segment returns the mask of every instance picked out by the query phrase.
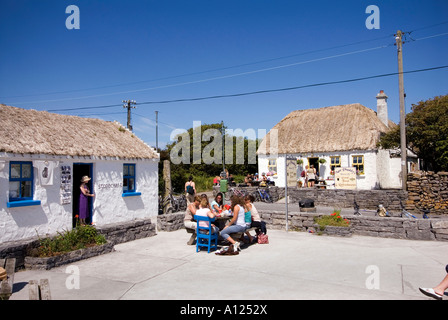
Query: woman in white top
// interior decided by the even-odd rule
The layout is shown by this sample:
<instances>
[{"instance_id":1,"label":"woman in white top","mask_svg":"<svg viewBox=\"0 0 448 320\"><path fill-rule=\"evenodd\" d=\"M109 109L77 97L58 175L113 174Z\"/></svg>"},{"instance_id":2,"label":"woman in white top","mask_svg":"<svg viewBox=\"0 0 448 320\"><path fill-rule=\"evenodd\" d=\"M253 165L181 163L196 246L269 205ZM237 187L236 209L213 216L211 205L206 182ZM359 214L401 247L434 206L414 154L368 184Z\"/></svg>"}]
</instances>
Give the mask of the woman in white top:
<instances>
[{"instance_id":1,"label":"woman in white top","mask_svg":"<svg viewBox=\"0 0 448 320\"><path fill-rule=\"evenodd\" d=\"M244 199L234 195L231 199L231 209L233 213L233 216L228 225L227 224L220 233L221 237L228 241L234 245L234 250L239 250L240 243L231 238L229 234L243 232L246 230L247 226L245 219Z\"/></svg>"}]
</instances>

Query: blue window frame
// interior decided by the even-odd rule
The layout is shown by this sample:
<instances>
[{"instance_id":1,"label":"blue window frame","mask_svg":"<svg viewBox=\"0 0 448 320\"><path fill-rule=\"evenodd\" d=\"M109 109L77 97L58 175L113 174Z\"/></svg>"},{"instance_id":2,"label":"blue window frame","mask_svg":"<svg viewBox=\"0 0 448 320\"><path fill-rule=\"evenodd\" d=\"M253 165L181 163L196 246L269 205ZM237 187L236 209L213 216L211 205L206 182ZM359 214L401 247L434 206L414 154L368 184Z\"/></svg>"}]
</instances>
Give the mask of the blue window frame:
<instances>
[{"instance_id":1,"label":"blue window frame","mask_svg":"<svg viewBox=\"0 0 448 320\"><path fill-rule=\"evenodd\" d=\"M135 193L136 189L135 178L135 164L123 164L123 193Z\"/></svg>"},{"instance_id":2,"label":"blue window frame","mask_svg":"<svg viewBox=\"0 0 448 320\"><path fill-rule=\"evenodd\" d=\"M18 201L24 201L33 199L33 167L32 162L27 162L11 161L9 171L9 202Z\"/></svg>"}]
</instances>

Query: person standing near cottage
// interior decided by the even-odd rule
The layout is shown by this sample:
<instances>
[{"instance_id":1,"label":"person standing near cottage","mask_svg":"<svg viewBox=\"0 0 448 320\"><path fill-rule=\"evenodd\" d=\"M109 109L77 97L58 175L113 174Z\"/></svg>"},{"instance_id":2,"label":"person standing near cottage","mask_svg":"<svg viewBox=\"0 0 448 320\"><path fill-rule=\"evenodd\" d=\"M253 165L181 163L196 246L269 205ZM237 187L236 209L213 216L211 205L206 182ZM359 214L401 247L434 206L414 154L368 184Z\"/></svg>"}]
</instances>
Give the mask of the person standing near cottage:
<instances>
[{"instance_id":1,"label":"person standing near cottage","mask_svg":"<svg viewBox=\"0 0 448 320\"><path fill-rule=\"evenodd\" d=\"M195 184L192 176L189 176L189 180L185 183L185 190L187 201L187 205L188 205L194 201L194 198L196 194Z\"/></svg>"},{"instance_id":2,"label":"person standing near cottage","mask_svg":"<svg viewBox=\"0 0 448 320\"><path fill-rule=\"evenodd\" d=\"M81 179L81 183L80 188L81 192L79 200L79 217L81 226L86 224L86 219L88 218L89 214L89 210L88 197L94 197L95 195L90 193L89 186L88 188L87 183L92 179L87 176L85 176Z\"/></svg>"},{"instance_id":3,"label":"person standing near cottage","mask_svg":"<svg viewBox=\"0 0 448 320\"><path fill-rule=\"evenodd\" d=\"M307 173L308 187L314 187L314 184L316 176L316 170L315 170L313 165L312 164L308 170L307 168Z\"/></svg>"},{"instance_id":4,"label":"person standing near cottage","mask_svg":"<svg viewBox=\"0 0 448 320\"><path fill-rule=\"evenodd\" d=\"M300 180L302 184L302 188L308 187L307 171L309 167L308 166L307 164L305 167L306 168L302 170Z\"/></svg>"}]
</instances>

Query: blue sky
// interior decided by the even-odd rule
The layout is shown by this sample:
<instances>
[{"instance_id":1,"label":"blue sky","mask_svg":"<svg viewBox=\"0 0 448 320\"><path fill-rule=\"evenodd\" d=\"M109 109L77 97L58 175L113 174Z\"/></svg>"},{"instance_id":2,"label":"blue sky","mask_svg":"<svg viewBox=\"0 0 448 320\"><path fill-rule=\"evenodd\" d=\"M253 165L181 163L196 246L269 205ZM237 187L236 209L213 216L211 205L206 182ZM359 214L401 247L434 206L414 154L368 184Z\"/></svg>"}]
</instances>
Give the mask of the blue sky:
<instances>
[{"instance_id":1,"label":"blue sky","mask_svg":"<svg viewBox=\"0 0 448 320\"><path fill-rule=\"evenodd\" d=\"M412 32L403 49L405 71L448 65L448 0L415 1L405 0L383 1L203 0L129 0L40 0L0 0L0 103L26 108L99 118L126 124L126 112L121 105L124 99L137 100L137 109L132 110L132 122L135 133L148 144L156 146L155 111L159 112L159 148L169 142L170 135L175 128L191 128L194 121L225 124L230 129L270 129L291 111L352 103L360 103L375 110L377 93L383 89L389 97L389 118L399 123L398 75L361 81L252 95L187 102L146 104L138 103L167 101L277 89L365 77L397 72L397 56L394 35L398 29ZM405 75L406 109L410 113L412 104L448 93L448 68ZM80 10L80 29L66 29L66 7L75 4ZM365 11L370 4L379 7L380 29L367 29L365 23L370 14ZM116 107L97 108L112 105Z\"/></svg>"}]
</instances>

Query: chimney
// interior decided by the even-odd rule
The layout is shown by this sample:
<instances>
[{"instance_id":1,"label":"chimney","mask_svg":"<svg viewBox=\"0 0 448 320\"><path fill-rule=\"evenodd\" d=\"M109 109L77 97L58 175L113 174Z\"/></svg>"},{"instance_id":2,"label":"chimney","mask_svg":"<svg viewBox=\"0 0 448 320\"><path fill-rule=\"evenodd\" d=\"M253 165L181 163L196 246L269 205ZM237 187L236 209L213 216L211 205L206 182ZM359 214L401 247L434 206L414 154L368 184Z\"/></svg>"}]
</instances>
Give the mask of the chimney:
<instances>
[{"instance_id":1,"label":"chimney","mask_svg":"<svg viewBox=\"0 0 448 320\"><path fill-rule=\"evenodd\" d=\"M377 101L377 115L380 120L388 127L388 115L387 100L388 96L385 94L383 90L380 90L376 97Z\"/></svg>"}]
</instances>

